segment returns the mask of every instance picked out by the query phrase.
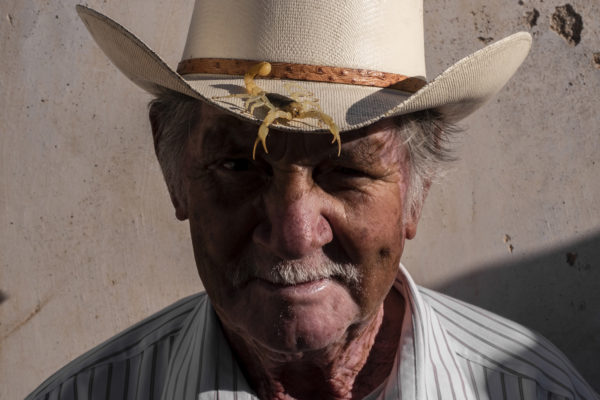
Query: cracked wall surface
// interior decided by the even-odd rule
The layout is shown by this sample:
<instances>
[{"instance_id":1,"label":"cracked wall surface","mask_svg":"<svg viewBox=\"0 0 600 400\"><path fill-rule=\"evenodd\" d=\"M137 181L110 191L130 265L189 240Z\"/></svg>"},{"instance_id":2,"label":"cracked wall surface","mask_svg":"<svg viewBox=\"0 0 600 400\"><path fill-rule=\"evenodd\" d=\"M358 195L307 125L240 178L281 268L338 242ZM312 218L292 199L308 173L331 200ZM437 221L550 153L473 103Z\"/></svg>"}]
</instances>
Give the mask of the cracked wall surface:
<instances>
[{"instance_id":1,"label":"cracked wall surface","mask_svg":"<svg viewBox=\"0 0 600 400\"><path fill-rule=\"evenodd\" d=\"M0 7L0 399L20 399L64 363L147 315L188 294L200 290L186 225L176 221L153 151L146 111L148 96L121 75L96 46L75 13L75 1L6 0ZM516 0L503 2L426 0L425 13L428 77L433 78L457 60L494 41L521 30L533 33L533 52L503 91L486 106L463 122L468 131L455 143L459 158L443 181L432 188L416 239L409 243L403 261L419 283L491 309L541 332L564 350L588 380L600 391L600 290L600 131L600 96L600 3L593 1ZM173 65L179 61L192 2L180 0L127 1L91 0L86 4L118 19Z\"/></svg>"}]
</instances>

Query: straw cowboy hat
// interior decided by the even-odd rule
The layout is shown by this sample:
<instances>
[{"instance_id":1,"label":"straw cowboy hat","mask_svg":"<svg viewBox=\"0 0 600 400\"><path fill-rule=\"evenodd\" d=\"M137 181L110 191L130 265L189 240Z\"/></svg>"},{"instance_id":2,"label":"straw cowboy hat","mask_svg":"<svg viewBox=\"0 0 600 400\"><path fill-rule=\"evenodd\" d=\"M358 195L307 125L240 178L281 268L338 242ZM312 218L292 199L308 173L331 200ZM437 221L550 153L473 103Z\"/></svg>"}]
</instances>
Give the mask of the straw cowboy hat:
<instances>
[{"instance_id":1,"label":"straw cowboy hat","mask_svg":"<svg viewBox=\"0 0 600 400\"><path fill-rule=\"evenodd\" d=\"M139 39L113 20L87 7L77 6L78 13L97 43L115 65L132 81L147 91L156 94L168 89L193 97L230 112L241 118L259 123L266 114L258 107L251 113L245 98L230 95L247 92L243 75L257 62L268 61L272 67L268 76L256 78L255 83L265 92L292 96L300 93L333 119L341 132L366 126L382 119L426 109L434 109L457 120L464 118L486 102L502 88L523 62L531 47L531 36L525 32L517 33L488 46L457 62L427 84L425 68L422 0L351 0L339 2L316 0L196 0L182 60L176 70L171 68ZM272 124L282 130L327 131L327 127L320 121L309 118L297 121L277 120Z\"/></svg>"}]
</instances>

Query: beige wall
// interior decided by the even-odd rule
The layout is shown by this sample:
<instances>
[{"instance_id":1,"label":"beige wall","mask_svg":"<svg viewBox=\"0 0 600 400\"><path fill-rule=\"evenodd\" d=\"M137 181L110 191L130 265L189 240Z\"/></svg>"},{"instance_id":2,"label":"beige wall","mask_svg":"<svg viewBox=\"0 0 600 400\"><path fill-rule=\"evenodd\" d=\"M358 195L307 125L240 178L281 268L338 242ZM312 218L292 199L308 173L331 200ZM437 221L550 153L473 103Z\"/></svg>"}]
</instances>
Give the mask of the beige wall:
<instances>
[{"instance_id":1,"label":"beige wall","mask_svg":"<svg viewBox=\"0 0 600 400\"><path fill-rule=\"evenodd\" d=\"M0 4L0 288L6 299L0 306L0 399L19 399L67 361L148 314L202 287L195 273L186 224L176 222L154 157L145 106L150 97L121 76L97 48L74 12L74 1L3 0ZM455 61L484 45L478 37L497 39L519 30L530 30L534 36L534 49L521 70L498 97L463 124L470 129L458 143L462 160L456 163L444 182L432 189L417 239L410 243L404 261L418 282L484 306L541 331L560 346L599 390L600 378L600 234L600 116L600 70L592 66L593 53L600 52L600 4L594 0L580 0L570 3L583 17L582 43L572 47L548 27L557 0L507 0L499 2L426 0L427 53L430 78ZM192 4L189 0L118 1L92 0L86 3L120 20L173 65L178 61ZM536 26L529 28L522 15L534 7L541 13Z\"/></svg>"}]
</instances>

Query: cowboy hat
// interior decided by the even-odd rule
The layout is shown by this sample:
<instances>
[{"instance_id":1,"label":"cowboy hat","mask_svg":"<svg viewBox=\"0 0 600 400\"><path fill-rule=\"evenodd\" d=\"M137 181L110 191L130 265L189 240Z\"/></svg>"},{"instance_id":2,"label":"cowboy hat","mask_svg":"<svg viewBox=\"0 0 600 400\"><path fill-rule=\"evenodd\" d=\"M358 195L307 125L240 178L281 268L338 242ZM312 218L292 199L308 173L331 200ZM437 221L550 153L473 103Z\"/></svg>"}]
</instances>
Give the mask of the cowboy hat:
<instances>
[{"instance_id":1,"label":"cowboy hat","mask_svg":"<svg viewBox=\"0 0 600 400\"><path fill-rule=\"evenodd\" d=\"M302 96L332 118L342 132L363 127L385 118L432 108L458 122L484 104L503 87L525 59L531 45L531 35L525 32L516 33L484 48L457 62L427 84L425 69L422 1L404 0L375 1L357 0L338 2L315 0L243 0L196 0L182 60L175 71L140 40L115 21L87 7L78 5L77 12L99 46L113 63L132 81L150 93L158 94L167 89L193 97L230 112L241 118L259 123L265 113L249 112L245 97L231 95L246 92L244 73L259 61L271 62L272 70L267 79L256 79L255 83L266 93L276 93L286 96ZM322 123L310 119L299 121L275 121L279 130L325 131Z\"/></svg>"}]
</instances>

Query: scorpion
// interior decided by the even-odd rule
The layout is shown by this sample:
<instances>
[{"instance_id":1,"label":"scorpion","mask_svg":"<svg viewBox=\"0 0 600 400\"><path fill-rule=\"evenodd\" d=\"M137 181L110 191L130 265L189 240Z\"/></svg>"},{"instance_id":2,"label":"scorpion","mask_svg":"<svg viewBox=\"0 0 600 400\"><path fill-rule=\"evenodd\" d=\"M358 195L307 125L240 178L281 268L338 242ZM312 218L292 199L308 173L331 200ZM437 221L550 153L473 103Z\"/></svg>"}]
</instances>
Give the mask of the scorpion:
<instances>
[{"instance_id":1,"label":"scorpion","mask_svg":"<svg viewBox=\"0 0 600 400\"><path fill-rule=\"evenodd\" d=\"M269 127L275 120L280 119L291 121L296 119L315 118L325 123L328 127L333 136L331 143L338 143L338 157L341 152L341 141L338 127L330 116L322 112L317 99L299 85L284 84L289 96L266 92L255 83L254 79L257 75L266 77L271 71L271 64L267 62L260 62L249 69L244 76L244 81L246 93L215 97L212 99L237 98L245 99L244 106L248 113L252 114L257 107L268 107L268 112L259 128L257 137L254 143L252 156L255 160L256 149L260 142L264 150L268 155L266 140L269 131ZM302 90L293 91L295 87Z\"/></svg>"}]
</instances>

